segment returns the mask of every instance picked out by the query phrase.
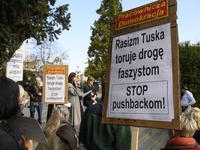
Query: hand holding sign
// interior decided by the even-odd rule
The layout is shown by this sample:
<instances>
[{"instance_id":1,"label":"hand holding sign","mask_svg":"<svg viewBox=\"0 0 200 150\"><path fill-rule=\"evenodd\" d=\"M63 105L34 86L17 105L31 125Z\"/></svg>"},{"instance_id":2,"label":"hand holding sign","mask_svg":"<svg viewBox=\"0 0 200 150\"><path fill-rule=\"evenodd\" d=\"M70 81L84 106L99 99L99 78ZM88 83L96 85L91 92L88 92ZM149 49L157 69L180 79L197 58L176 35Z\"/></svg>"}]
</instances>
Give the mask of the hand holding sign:
<instances>
[{"instance_id":1,"label":"hand holding sign","mask_svg":"<svg viewBox=\"0 0 200 150\"><path fill-rule=\"evenodd\" d=\"M22 135L21 138L22 138L24 147L28 150L33 150L33 141L31 140L26 139L26 137Z\"/></svg>"}]
</instances>

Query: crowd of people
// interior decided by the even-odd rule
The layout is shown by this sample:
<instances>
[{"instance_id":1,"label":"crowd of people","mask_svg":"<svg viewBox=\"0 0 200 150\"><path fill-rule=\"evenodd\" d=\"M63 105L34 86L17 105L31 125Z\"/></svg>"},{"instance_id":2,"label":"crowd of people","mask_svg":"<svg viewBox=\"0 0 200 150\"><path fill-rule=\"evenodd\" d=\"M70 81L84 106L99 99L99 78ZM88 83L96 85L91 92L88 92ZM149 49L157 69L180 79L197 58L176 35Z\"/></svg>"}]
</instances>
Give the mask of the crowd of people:
<instances>
[{"instance_id":1,"label":"crowd of people","mask_svg":"<svg viewBox=\"0 0 200 150\"><path fill-rule=\"evenodd\" d=\"M101 101L97 103L97 94L93 85L94 79L93 77L88 77L87 82L84 88L84 93L89 93L82 98L80 91L80 83L77 79L77 74L73 72L69 74L68 81L68 100L72 107L68 107L64 105L56 105L49 114L49 118L44 130L44 134L47 140L47 143L39 143L35 150L113 150L131 150L131 139L132 135L131 130L131 126L108 124L102 124L103 104L105 89L105 82L104 82ZM26 82L25 80L23 87L19 85L11 79L4 77L0 77L0 122L0 149L5 150L33 150L33 141L27 139L23 136L18 136L14 134L8 124L7 119L17 115L23 116L22 110L25 106L25 97L30 96L30 117L34 118L35 110L36 108L38 112L38 118L37 120L41 125L42 121L42 93L41 77L36 77L35 83L31 83L31 79L28 75ZM182 150L192 150L190 149L198 150L200 146L200 109L196 107L190 107L196 102L192 94L185 85L181 87L183 94L181 102L182 109L182 113L180 122L181 130L169 130L169 139L164 149L165 150L171 149ZM81 108L81 99L87 108L83 114Z\"/></svg>"}]
</instances>

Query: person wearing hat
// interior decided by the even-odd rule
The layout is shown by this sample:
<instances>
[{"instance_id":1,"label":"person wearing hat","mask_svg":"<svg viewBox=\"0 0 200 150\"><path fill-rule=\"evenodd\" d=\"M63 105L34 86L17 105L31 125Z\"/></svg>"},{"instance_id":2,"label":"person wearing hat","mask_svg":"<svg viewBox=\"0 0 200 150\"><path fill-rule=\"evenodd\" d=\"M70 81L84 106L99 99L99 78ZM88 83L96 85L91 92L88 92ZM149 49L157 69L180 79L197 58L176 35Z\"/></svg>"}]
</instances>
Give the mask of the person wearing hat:
<instances>
[{"instance_id":1,"label":"person wearing hat","mask_svg":"<svg viewBox=\"0 0 200 150\"><path fill-rule=\"evenodd\" d=\"M181 89L184 94L182 97L181 101L182 111L183 113L188 107L189 106L190 106L194 104L195 104L196 101L195 100L192 93L191 93L185 85L184 84L181 88Z\"/></svg>"}]
</instances>

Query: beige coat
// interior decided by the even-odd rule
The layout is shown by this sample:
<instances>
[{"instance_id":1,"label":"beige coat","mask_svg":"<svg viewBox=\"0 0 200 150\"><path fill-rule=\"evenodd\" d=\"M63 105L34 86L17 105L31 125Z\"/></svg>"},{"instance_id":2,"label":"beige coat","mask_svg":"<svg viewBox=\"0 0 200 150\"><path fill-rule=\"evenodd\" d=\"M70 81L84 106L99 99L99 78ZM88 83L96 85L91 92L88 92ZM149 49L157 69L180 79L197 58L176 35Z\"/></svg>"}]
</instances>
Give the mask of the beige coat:
<instances>
[{"instance_id":1,"label":"beige coat","mask_svg":"<svg viewBox=\"0 0 200 150\"><path fill-rule=\"evenodd\" d=\"M73 126L75 126L80 125L81 119L80 103L79 98L80 93L80 89L78 87L76 88L72 85L74 84L68 83L68 100L70 104L71 102L71 107L69 108L70 114L69 120Z\"/></svg>"},{"instance_id":2,"label":"beige coat","mask_svg":"<svg viewBox=\"0 0 200 150\"><path fill-rule=\"evenodd\" d=\"M46 140L49 141L45 144L43 143L39 143L35 150L70 150L70 147L63 142L56 134L55 132Z\"/></svg>"}]
</instances>

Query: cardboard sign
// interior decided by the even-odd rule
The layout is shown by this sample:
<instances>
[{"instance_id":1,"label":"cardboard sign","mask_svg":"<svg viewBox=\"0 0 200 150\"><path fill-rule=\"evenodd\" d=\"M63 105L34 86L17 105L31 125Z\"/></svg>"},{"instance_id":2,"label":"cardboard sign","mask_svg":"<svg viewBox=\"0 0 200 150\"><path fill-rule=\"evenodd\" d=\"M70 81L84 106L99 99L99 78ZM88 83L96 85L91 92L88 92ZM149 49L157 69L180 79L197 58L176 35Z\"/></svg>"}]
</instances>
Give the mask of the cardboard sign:
<instances>
[{"instance_id":1,"label":"cardboard sign","mask_svg":"<svg viewBox=\"0 0 200 150\"><path fill-rule=\"evenodd\" d=\"M41 126L39 124L36 119L29 117L19 116L16 116L12 117L13 118L7 120L9 125L12 129L12 130L15 134L19 136L23 135L28 139L41 143L46 143L47 141L44 134L43 133Z\"/></svg>"},{"instance_id":2,"label":"cardboard sign","mask_svg":"<svg viewBox=\"0 0 200 150\"><path fill-rule=\"evenodd\" d=\"M42 67L45 73L43 73L43 83L44 83L43 87L43 91L45 91L45 94L43 94L43 103L46 104L66 104L68 101L68 96L66 91L68 91L68 66L61 65L57 65L51 66L46 65Z\"/></svg>"},{"instance_id":3,"label":"cardboard sign","mask_svg":"<svg viewBox=\"0 0 200 150\"><path fill-rule=\"evenodd\" d=\"M13 53L13 57L7 62L6 75L6 77L11 79L15 81L23 81L23 51L21 50L16 50L14 54Z\"/></svg>"},{"instance_id":4,"label":"cardboard sign","mask_svg":"<svg viewBox=\"0 0 200 150\"><path fill-rule=\"evenodd\" d=\"M167 8L162 8L167 10L167 14L161 18L154 18L157 20L149 20L146 22L138 25L125 28L116 32L117 20L120 20L119 16L126 14L126 12L118 15L112 20L111 32L108 62L107 76L106 87L104 104L103 123L128 125L135 126L141 126L159 128L176 129L180 129L180 114L181 110L180 103L180 79L179 66L178 43L177 18L177 7L176 0L162 0L132 10L127 12L133 12L145 8L147 11L147 7L152 7L165 2Z\"/></svg>"},{"instance_id":5,"label":"cardboard sign","mask_svg":"<svg viewBox=\"0 0 200 150\"><path fill-rule=\"evenodd\" d=\"M169 16L168 15L168 0L161 0L156 2L155 2L129 11L122 13L116 16L116 27L115 29L117 30L129 27L130 26L131 26L144 23L146 22L155 20Z\"/></svg>"}]
</instances>

